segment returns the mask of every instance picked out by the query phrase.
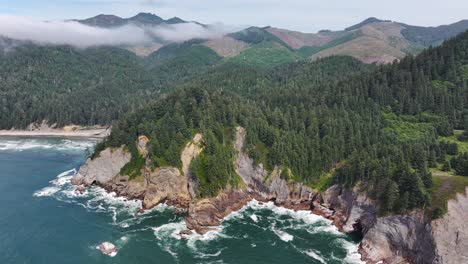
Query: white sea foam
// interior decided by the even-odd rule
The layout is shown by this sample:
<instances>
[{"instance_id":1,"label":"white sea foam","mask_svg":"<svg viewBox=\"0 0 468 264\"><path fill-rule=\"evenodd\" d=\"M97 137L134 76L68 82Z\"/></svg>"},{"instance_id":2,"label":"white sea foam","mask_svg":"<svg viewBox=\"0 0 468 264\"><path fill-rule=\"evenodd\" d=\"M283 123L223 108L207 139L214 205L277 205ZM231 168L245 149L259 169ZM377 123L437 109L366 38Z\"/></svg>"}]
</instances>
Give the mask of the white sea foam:
<instances>
[{"instance_id":1,"label":"white sea foam","mask_svg":"<svg viewBox=\"0 0 468 264\"><path fill-rule=\"evenodd\" d=\"M0 139L0 150L8 150L21 151L35 149L52 149L65 151L70 150L81 150L92 149L95 145L97 141L93 140L79 140L57 139L30 139L24 138L22 139L18 138L13 139Z\"/></svg>"},{"instance_id":2,"label":"white sea foam","mask_svg":"<svg viewBox=\"0 0 468 264\"><path fill-rule=\"evenodd\" d=\"M71 178L76 174L76 170L75 169L71 169L71 170L66 171L59 174L55 179L50 181L51 186L48 186L41 189L33 193L33 196L40 197L52 196L53 195L60 191L65 184L70 181Z\"/></svg>"},{"instance_id":3,"label":"white sea foam","mask_svg":"<svg viewBox=\"0 0 468 264\"><path fill-rule=\"evenodd\" d=\"M308 250L310 251L306 251L305 254L306 254L312 258L322 263L326 264L326 262L322 256L321 258L321 255L317 252L313 250Z\"/></svg>"},{"instance_id":4,"label":"white sea foam","mask_svg":"<svg viewBox=\"0 0 468 264\"><path fill-rule=\"evenodd\" d=\"M277 229L274 227L272 227L273 232L283 241L288 242L292 241L294 238L294 236L284 231Z\"/></svg>"},{"instance_id":5,"label":"white sea foam","mask_svg":"<svg viewBox=\"0 0 468 264\"><path fill-rule=\"evenodd\" d=\"M258 216L256 214L252 214L251 216L250 214L250 217L253 221L257 223L259 220L258 221Z\"/></svg>"},{"instance_id":6,"label":"white sea foam","mask_svg":"<svg viewBox=\"0 0 468 264\"><path fill-rule=\"evenodd\" d=\"M33 193L33 197L34 196L38 197L51 196L61 190L60 188L56 187L45 187Z\"/></svg>"},{"instance_id":7,"label":"white sea foam","mask_svg":"<svg viewBox=\"0 0 468 264\"><path fill-rule=\"evenodd\" d=\"M197 255L197 257L202 258L207 258L216 257L220 255L221 255L222 251L223 250L220 250L212 254L199 252Z\"/></svg>"},{"instance_id":8,"label":"white sea foam","mask_svg":"<svg viewBox=\"0 0 468 264\"><path fill-rule=\"evenodd\" d=\"M331 223L331 221L321 216L313 214L309 211L305 210L297 210L297 211L277 206L272 202L264 203L260 203L256 200L253 200L246 205L255 210L266 209L270 210L277 215L285 215L290 217L296 220L300 220L307 224L312 224L316 223L320 221L327 223Z\"/></svg>"},{"instance_id":9,"label":"white sea foam","mask_svg":"<svg viewBox=\"0 0 468 264\"><path fill-rule=\"evenodd\" d=\"M339 239L338 241L345 250L346 250L347 254L345 258L344 259L344 263L353 264L365 264L365 262L361 261L361 256L359 252L358 253L358 248L359 248L357 244L350 242L344 239Z\"/></svg>"}]
</instances>

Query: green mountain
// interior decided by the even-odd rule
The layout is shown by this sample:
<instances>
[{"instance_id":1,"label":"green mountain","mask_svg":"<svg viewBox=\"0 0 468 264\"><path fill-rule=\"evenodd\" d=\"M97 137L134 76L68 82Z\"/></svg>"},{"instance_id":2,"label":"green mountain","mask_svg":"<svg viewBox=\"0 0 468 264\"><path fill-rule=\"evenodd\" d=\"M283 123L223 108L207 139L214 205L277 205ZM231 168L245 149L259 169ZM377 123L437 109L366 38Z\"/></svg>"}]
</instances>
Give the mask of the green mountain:
<instances>
[{"instance_id":1,"label":"green mountain","mask_svg":"<svg viewBox=\"0 0 468 264\"><path fill-rule=\"evenodd\" d=\"M6 39L2 42L7 50L0 52L0 91L2 103L0 125L1 129L23 128L34 122L46 120L51 124L55 123L59 126L70 124L95 125L108 125L125 113L137 110L150 100L158 97L173 86L207 70L222 59L212 50L200 45L191 46L187 45L170 55L167 47L147 58L141 58L124 49L111 47L79 49L68 46L40 46Z\"/></svg>"},{"instance_id":2,"label":"green mountain","mask_svg":"<svg viewBox=\"0 0 468 264\"><path fill-rule=\"evenodd\" d=\"M382 64L389 63L402 58L409 54L417 54L425 48L441 44L445 40L451 38L468 29L468 22L464 20L453 24L434 27L420 27L371 17L357 24L338 31L323 30L316 33L306 33L277 28L267 27L263 28L255 27L250 27L238 32L231 33L217 39L205 40L203 44L216 52L220 56L240 63L266 67L271 67L286 62L309 59L315 60L319 58L335 55L345 55L354 57L365 63L373 63ZM140 13L133 17L123 18L111 15L101 15L91 18L77 21L86 25L110 28L131 24L145 28L165 24L189 23L177 17L166 20L154 14L146 13ZM154 38L154 44L136 45L126 48L141 56L147 56L162 46L170 43ZM194 22L206 28L206 25Z\"/></svg>"}]
</instances>

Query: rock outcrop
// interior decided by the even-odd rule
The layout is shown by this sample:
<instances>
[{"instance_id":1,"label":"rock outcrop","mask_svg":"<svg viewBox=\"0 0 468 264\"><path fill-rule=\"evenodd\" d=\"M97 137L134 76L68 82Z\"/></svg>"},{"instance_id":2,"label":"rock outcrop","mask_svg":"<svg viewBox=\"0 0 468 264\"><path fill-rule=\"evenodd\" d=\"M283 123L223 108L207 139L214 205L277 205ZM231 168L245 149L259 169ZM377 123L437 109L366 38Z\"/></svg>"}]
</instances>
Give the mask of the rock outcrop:
<instances>
[{"instance_id":1,"label":"rock outcrop","mask_svg":"<svg viewBox=\"0 0 468 264\"><path fill-rule=\"evenodd\" d=\"M76 185L82 185L89 186L93 184L104 185L110 182L131 159L131 154L126 151L123 147L118 148L110 148L106 149L99 154L99 156L93 159L88 159L84 165L80 169L78 173L72 179L72 183Z\"/></svg>"},{"instance_id":2,"label":"rock outcrop","mask_svg":"<svg viewBox=\"0 0 468 264\"><path fill-rule=\"evenodd\" d=\"M436 220L431 223L433 240L435 244L436 256L435 262L447 264L468 263L468 189L466 187L465 194L457 194L456 200L450 200L448 203L448 209L447 213L443 218Z\"/></svg>"},{"instance_id":3,"label":"rock outcrop","mask_svg":"<svg viewBox=\"0 0 468 264\"><path fill-rule=\"evenodd\" d=\"M129 198L142 200L144 209L149 209L156 206L161 203L166 202L169 204L176 205L182 208L187 208L192 198L188 188L188 178L184 176L178 168L170 167L163 167L152 170L150 160L146 159L146 163L141 172L141 176L131 179L126 175L120 175L121 170L131 159L131 155L123 147L119 148L108 148L101 152L98 157L88 160L81 168L77 174L72 179L72 184L88 186L95 184L100 186L109 191L114 191L120 196L124 196ZM181 158L185 172L188 173L190 163L202 150L200 146L202 139L201 134L196 134L191 142L186 147L182 153ZM140 135L136 143L137 149L140 155L147 159L148 153L147 143L150 141L146 136Z\"/></svg>"},{"instance_id":4,"label":"rock outcrop","mask_svg":"<svg viewBox=\"0 0 468 264\"><path fill-rule=\"evenodd\" d=\"M369 263L376 263L380 261L384 263L394 264L401 263L432 263L435 257L434 244L431 234L431 229L430 225L425 218L423 211L415 211L408 215L395 215L386 217L378 218L376 223L365 233L360 246L360 252L364 260Z\"/></svg>"},{"instance_id":5,"label":"rock outcrop","mask_svg":"<svg viewBox=\"0 0 468 264\"><path fill-rule=\"evenodd\" d=\"M177 205L186 209L191 199L188 189L188 185L187 178L182 176L177 168L169 167L165 167L163 168L158 168L154 171L147 172L145 176L147 183L146 192L143 201L143 205L144 209L149 209L163 202L173 205Z\"/></svg>"},{"instance_id":6,"label":"rock outcrop","mask_svg":"<svg viewBox=\"0 0 468 264\"><path fill-rule=\"evenodd\" d=\"M249 202L252 200L252 196L246 191L242 190L230 191L224 192L213 198L201 199L190 205L188 215L185 219L186 224L189 229L194 230L198 233L203 234L219 226L224 218L231 213L239 210Z\"/></svg>"},{"instance_id":7,"label":"rock outcrop","mask_svg":"<svg viewBox=\"0 0 468 264\"><path fill-rule=\"evenodd\" d=\"M247 186L247 190L227 190L216 197L197 201L191 204L189 208L189 214L185 220L188 228L192 229L199 233L204 233L220 225L222 219L234 211L238 210L244 206L253 199L261 201L274 201L276 205L298 210L306 210L310 209L312 196L317 192L301 184L281 178L282 170L276 167L270 174L261 164L256 165L253 160L244 152L246 131L243 127L237 127L234 145L238 155L235 164L236 172Z\"/></svg>"},{"instance_id":8,"label":"rock outcrop","mask_svg":"<svg viewBox=\"0 0 468 264\"><path fill-rule=\"evenodd\" d=\"M334 185L324 192L320 193L306 186L283 177L285 173L281 167L276 167L270 172L261 164L256 164L245 151L246 130L239 127L236 131L234 146L237 152L235 167L237 173L245 184L246 188L241 190L228 189L220 193L217 197L201 199L195 197L191 180L190 163L203 151L202 134L196 134L191 142L187 144L181 154L182 170L172 167L151 168L149 158L140 176L134 179L120 174L122 167L130 161L131 155L123 148L107 149L101 152L99 156L92 160L88 160L72 180L74 184L87 186L97 184L120 195L143 200L143 209L149 209L163 202L189 210L185 221L188 228L202 234L214 229L219 226L227 215L240 209L253 199L261 201L274 201L276 205L298 210L310 210L331 220L342 231L347 233L358 232L363 238L359 249L363 259L368 263L468 263L468 222L468 195L458 195L456 200L449 201L447 214L441 219L433 221L427 219L422 211L415 211L409 214L378 217L378 204L358 188L348 189L339 185ZM150 139L141 135L136 143L139 153L146 158L148 154L147 144Z\"/></svg>"}]
</instances>

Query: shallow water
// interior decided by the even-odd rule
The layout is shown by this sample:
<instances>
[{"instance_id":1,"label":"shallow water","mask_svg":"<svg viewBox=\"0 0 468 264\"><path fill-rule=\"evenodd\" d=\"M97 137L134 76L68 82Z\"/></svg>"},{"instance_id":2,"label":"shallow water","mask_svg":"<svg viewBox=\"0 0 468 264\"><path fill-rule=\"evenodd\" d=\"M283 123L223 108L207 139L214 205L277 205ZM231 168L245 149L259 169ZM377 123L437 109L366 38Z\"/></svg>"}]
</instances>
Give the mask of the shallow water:
<instances>
[{"instance_id":1,"label":"shallow water","mask_svg":"<svg viewBox=\"0 0 468 264\"><path fill-rule=\"evenodd\" d=\"M263 204L253 201L240 211L230 215L219 229L201 236L195 234L182 239L177 233L186 228L182 216L174 216L174 208L165 205L161 205L141 215L136 215L141 202L117 197L98 187L90 188L84 195L77 195L69 181L93 147L94 141L51 139L0 139L0 263L130 263L134 264L143 263L359 263L357 244L352 238L340 233L328 220L304 211L297 212L277 207L270 203ZM95 247L106 240L118 246L118 254L113 258L103 255Z\"/></svg>"}]
</instances>

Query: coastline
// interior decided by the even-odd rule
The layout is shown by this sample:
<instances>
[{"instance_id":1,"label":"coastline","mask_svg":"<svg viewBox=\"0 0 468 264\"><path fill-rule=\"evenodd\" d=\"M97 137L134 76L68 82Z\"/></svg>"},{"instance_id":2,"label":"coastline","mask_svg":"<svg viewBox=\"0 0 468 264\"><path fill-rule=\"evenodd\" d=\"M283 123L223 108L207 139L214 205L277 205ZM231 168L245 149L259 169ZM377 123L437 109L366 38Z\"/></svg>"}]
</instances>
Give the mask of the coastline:
<instances>
[{"instance_id":1,"label":"coastline","mask_svg":"<svg viewBox=\"0 0 468 264\"><path fill-rule=\"evenodd\" d=\"M110 128L81 128L76 130L62 129L50 129L28 130L0 130L0 137L52 137L75 138L87 138L102 139L106 137L110 134Z\"/></svg>"}]
</instances>

